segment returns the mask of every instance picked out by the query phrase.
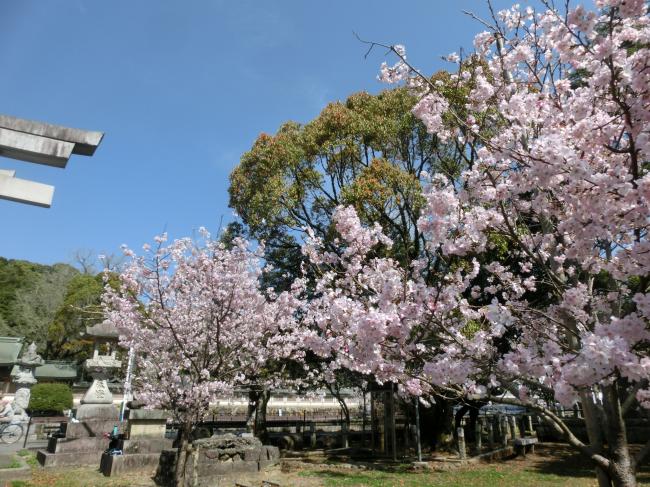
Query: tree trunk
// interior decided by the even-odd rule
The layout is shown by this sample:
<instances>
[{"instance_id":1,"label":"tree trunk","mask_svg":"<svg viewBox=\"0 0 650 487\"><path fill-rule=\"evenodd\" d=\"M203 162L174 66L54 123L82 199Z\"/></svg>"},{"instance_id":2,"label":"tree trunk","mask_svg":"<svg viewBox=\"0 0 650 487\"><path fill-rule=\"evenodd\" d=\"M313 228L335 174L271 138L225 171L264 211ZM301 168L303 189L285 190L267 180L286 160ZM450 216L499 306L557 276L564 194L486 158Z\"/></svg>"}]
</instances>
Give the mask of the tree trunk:
<instances>
[{"instance_id":1,"label":"tree trunk","mask_svg":"<svg viewBox=\"0 0 650 487\"><path fill-rule=\"evenodd\" d=\"M421 408L420 412L421 418L421 433L423 440L427 442L431 448L440 451L455 451L453 402L441 397L436 396L434 405L429 408Z\"/></svg>"},{"instance_id":2,"label":"tree trunk","mask_svg":"<svg viewBox=\"0 0 650 487\"><path fill-rule=\"evenodd\" d=\"M178 448L175 472L175 487L184 487L185 474L187 461L187 454L190 443L192 424L188 422L182 425L180 432L180 440L178 444Z\"/></svg>"},{"instance_id":3,"label":"tree trunk","mask_svg":"<svg viewBox=\"0 0 650 487\"><path fill-rule=\"evenodd\" d=\"M343 412L344 420L348 428L350 427L350 423L351 421L350 416L350 412L348 407L344 400L341 398L340 400L339 398L339 403Z\"/></svg>"},{"instance_id":4,"label":"tree trunk","mask_svg":"<svg viewBox=\"0 0 650 487\"><path fill-rule=\"evenodd\" d=\"M270 400L271 392L267 389L263 389L259 394L255 416L255 436L259 438L263 443L267 441L267 435L268 436L266 424L267 412L267 405Z\"/></svg>"},{"instance_id":5,"label":"tree trunk","mask_svg":"<svg viewBox=\"0 0 650 487\"><path fill-rule=\"evenodd\" d=\"M472 406L469 411L468 431L469 435L467 434L469 441L476 442L476 435L479 410L477 407Z\"/></svg>"},{"instance_id":6,"label":"tree trunk","mask_svg":"<svg viewBox=\"0 0 650 487\"><path fill-rule=\"evenodd\" d=\"M247 408L246 425L247 433L254 433L255 429L256 417L256 413L259 405L260 393L252 388L248 391L249 400Z\"/></svg>"},{"instance_id":7,"label":"tree trunk","mask_svg":"<svg viewBox=\"0 0 650 487\"><path fill-rule=\"evenodd\" d=\"M341 408L342 413L344 418L346 431L349 432L350 428L350 414L349 409L343 398L340 393L338 386L334 387L329 387L330 392L337 400ZM344 449L348 447L348 435L344 435L343 445Z\"/></svg>"},{"instance_id":8,"label":"tree trunk","mask_svg":"<svg viewBox=\"0 0 650 487\"><path fill-rule=\"evenodd\" d=\"M581 392L580 397L590 447L594 453L603 454L604 450L604 440L602 427L603 423L603 415L599 407L595 402L591 391L587 392ZM601 467L597 465L595 468L598 484L599 487L611 487L611 480L609 474Z\"/></svg>"},{"instance_id":9,"label":"tree trunk","mask_svg":"<svg viewBox=\"0 0 650 487\"><path fill-rule=\"evenodd\" d=\"M199 449L200 448L196 447L191 449L192 459L192 487L198 487L199 484L198 479L198 469L199 453Z\"/></svg>"},{"instance_id":10,"label":"tree trunk","mask_svg":"<svg viewBox=\"0 0 650 487\"><path fill-rule=\"evenodd\" d=\"M462 420L466 413L470 410L470 406L468 405L463 405L456 413L454 417L454 432L455 432L459 431L457 430L462 427ZM469 438L466 439L470 440ZM458 440L458 438L455 439ZM456 435L457 437L457 432Z\"/></svg>"},{"instance_id":11,"label":"tree trunk","mask_svg":"<svg viewBox=\"0 0 650 487\"><path fill-rule=\"evenodd\" d=\"M637 485L635 472L636 468L628 446L624 420L623 418L617 384L613 384L603 387L603 406L607 420L605 426L605 432L610 454L610 464L609 473L614 487L636 487Z\"/></svg>"}]
</instances>

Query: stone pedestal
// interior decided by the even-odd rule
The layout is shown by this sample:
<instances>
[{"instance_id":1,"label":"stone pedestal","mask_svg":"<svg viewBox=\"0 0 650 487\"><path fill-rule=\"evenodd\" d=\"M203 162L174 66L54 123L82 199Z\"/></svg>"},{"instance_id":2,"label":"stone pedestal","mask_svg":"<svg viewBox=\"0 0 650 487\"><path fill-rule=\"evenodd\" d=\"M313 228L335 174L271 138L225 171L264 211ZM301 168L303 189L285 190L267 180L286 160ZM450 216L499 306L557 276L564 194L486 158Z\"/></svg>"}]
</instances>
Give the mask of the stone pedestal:
<instances>
[{"instance_id":1,"label":"stone pedestal","mask_svg":"<svg viewBox=\"0 0 650 487\"><path fill-rule=\"evenodd\" d=\"M127 431L127 439L119 440L117 448L122 451L122 455L111 455L104 453L101 459L100 469L105 476L113 476L124 472L140 470L150 470L152 474L158 465L161 451L172 448L173 440L165 438L166 426L167 421L171 416L169 412L160 410L130 409L127 413L128 422Z\"/></svg>"},{"instance_id":2,"label":"stone pedestal","mask_svg":"<svg viewBox=\"0 0 650 487\"><path fill-rule=\"evenodd\" d=\"M112 375L112 371L117 369L121 366L121 362L115 358L115 352L107 356L100 356L96 347L93 358L86 360L85 365L86 370L90 373L93 378L92 384L81 400L81 405L77 410L76 419L82 421L91 419L112 420L119 420L119 410L113 406L113 397L108 385L107 379Z\"/></svg>"},{"instance_id":3,"label":"stone pedestal","mask_svg":"<svg viewBox=\"0 0 650 487\"><path fill-rule=\"evenodd\" d=\"M171 418L171 414L167 411L157 410L132 409L127 411L128 427L128 438L131 440L137 439L160 438L164 438L166 430L167 420Z\"/></svg>"},{"instance_id":4,"label":"stone pedestal","mask_svg":"<svg viewBox=\"0 0 650 487\"><path fill-rule=\"evenodd\" d=\"M118 427L118 432L123 434L125 424L112 421L93 420L85 422L63 423L62 429L65 433L65 437L51 437L48 442L47 449L38 451L37 459L43 467L64 466L92 466L97 467L100 463L102 454L109 445L109 439L103 436L107 433L111 433L115 425Z\"/></svg>"},{"instance_id":5,"label":"stone pedestal","mask_svg":"<svg viewBox=\"0 0 650 487\"><path fill-rule=\"evenodd\" d=\"M115 349L111 347L118 339L117 330L108 324L102 323L86 329L86 335L94 340L94 350L93 357L87 360L84 366L93 379L92 384L81 400L81 404L76 413L76 422L67 423L64 438L53 438L47 449L38 452L37 457L42 466L99 466L103 452L109 447L110 440L104 435L110 435L116 426L119 434L123 434L126 424L119 422L119 410L113 404L113 397L107 381L122 364L117 358ZM107 355L100 355L100 348L104 344L108 350Z\"/></svg>"}]
</instances>

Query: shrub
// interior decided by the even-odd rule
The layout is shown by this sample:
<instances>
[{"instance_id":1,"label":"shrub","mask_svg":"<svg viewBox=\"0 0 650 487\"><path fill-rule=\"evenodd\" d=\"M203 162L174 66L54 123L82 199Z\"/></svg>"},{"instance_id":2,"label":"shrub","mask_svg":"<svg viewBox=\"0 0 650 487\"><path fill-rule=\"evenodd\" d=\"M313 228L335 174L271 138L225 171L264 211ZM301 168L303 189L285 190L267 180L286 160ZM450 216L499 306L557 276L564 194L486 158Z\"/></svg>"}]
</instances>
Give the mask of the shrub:
<instances>
[{"instance_id":1,"label":"shrub","mask_svg":"<svg viewBox=\"0 0 650 487\"><path fill-rule=\"evenodd\" d=\"M72 392L69 386L65 384L47 383L42 384L36 384L31 390L31 395L28 409L32 414L47 413L60 414L63 410L72 408L73 404L73 397Z\"/></svg>"}]
</instances>

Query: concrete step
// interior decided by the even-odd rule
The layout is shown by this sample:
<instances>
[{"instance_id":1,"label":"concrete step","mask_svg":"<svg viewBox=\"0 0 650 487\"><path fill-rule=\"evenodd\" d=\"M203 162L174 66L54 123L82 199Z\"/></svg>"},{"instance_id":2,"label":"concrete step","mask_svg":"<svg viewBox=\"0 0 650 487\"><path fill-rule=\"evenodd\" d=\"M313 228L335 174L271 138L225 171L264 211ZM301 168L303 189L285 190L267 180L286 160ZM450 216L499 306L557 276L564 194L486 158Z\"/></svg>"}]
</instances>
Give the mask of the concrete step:
<instances>
[{"instance_id":1,"label":"concrete step","mask_svg":"<svg viewBox=\"0 0 650 487\"><path fill-rule=\"evenodd\" d=\"M160 457L160 453L146 453L115 455L109 455L104 453L101 458L100 471L106 476L115 476L127 472L144 470L155 471L158 466Z\"/></svg>"},{"instance_id":2,"label":"concrete step","mask_svg":"<svg viewBox=\"0 0 650 487\"><path fill-rule=\"evenodd\" d=\"M83 451L53 453L43 450L39 450L37 453L37 459L40 465L44 467L75 466L91 466L98 467L100 462L103 451L93 451L81 452Z\"/></svg>"},{"instance_id":3,"label":"concrete step","mask_svg":"<svg viewBox=\"0 0 650 487\"><path fill-rule=\"evenodd\" d=\"M102 452L108 448L109 444L109 440L102 437L76 438L72 439L51 437L49 440L47 450L50 453L90 452L95 451Z\"/></svg>"}]
</instances>

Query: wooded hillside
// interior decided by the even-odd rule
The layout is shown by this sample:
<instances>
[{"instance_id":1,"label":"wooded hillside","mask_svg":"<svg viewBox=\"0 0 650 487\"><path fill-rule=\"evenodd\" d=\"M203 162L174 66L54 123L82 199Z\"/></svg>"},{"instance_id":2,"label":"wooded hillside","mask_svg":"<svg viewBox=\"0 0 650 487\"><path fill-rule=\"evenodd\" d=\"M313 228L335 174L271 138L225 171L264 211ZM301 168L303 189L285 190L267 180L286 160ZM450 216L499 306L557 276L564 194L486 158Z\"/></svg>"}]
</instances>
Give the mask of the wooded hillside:
<instances>
[{"instance_id":1,"label":"wooded hillside","mask_svg":"<svg viewBox=\"0 0 650 487\"><path fill-rule=\"evenodd\" d=\"M79 271L70 265L60 263L49 266L26 261L7 259L0 257L0 336L24 336L28 342L35 341L41 350L45 344L48 333L48 329L63 301L69 283L75 276L79 275Z\"/></svg>"}]
</instances>

